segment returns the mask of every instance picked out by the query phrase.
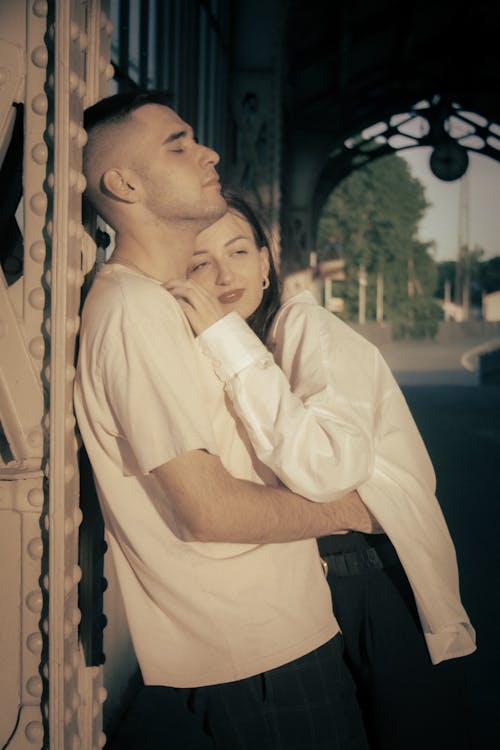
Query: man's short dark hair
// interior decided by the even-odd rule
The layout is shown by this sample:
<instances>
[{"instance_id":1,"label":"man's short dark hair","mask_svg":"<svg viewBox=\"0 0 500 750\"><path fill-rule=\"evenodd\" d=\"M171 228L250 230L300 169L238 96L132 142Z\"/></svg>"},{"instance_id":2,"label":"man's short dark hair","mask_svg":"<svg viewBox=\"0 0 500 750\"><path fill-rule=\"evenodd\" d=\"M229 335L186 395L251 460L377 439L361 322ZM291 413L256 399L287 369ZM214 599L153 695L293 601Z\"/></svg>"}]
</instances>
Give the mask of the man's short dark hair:
<instances>
[{"instance_id":1,"label":"man's short dark hair","mask_svg":"<svg viewBox=\"0 0 500 750\"><path fill-rule=\"evenodd\" d=\"M114 95L104 98L85 110L84 115L84 127L87 132L96 126L105 123L117 123L124 119L133 111L147 104L159 104L165 106L171 106L173 97L170 92L163 90L155 90L135 89L130 91L118 93Z\"/></svg>"}]
</instances>

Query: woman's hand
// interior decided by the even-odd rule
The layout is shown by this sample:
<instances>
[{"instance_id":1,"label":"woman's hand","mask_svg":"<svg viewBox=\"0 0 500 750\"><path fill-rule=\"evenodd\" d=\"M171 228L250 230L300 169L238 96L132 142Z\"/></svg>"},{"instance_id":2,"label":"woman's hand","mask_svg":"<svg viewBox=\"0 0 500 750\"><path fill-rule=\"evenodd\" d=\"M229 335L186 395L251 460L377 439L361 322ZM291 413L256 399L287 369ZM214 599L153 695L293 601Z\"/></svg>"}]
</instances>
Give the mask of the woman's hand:
<instances>
[{"instance_id":1,"label":"woman's hand","mask_svg":"<svg viewBox=\"0 0 500 750\"><path fill-rule=\"evenodd\" d=\"M205 289L191 280L182 279L168 280L163 284L164 288L168 291L175 297L186 316L192 328L195 335L199 335L214 323L225 315L225 311L219 301L211 296Z\"/></svg>"}]
</instances>

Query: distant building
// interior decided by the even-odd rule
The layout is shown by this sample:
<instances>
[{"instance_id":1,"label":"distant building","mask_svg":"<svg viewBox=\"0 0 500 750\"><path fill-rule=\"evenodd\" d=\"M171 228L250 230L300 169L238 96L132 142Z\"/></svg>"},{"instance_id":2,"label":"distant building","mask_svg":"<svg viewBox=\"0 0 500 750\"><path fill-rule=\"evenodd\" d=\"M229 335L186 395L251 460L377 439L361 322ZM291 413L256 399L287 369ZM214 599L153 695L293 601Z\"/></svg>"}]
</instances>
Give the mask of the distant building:
<instances>
[{"instance_id":1,"label":"distant building","mask_svg":"<svg viewBox=\"0 0 500 750\"><path fill-rule=\"evenodd\" d=\"M450 301L439 301L443 311L445 320L448 321L450 320L458 322L463 322L465 319L465 312L463 306L457 304Z\"/></svg>"},{"instance_id":2,"label":"distant building","mask_svg":"<svg viewBox=\"0 0 500 750\"><path fill-rule=\"evenodd\" d=\"M500 290L483 295L482 306L482 311L483 319L487 321L500 321Z\"/></svg>"},{"instance_id":3,"label":"distant building","mask_svg":"<svg viewBox=\"0 0 500 750\"><path fill-rule=\"evenodd\" d=\"M291 296L308 289L320 304L324 306L332 312L344 312L344 301L342 297L333 295L332 281L345 281L345 263L343 259L334 259L317 263L316 253L310 253L310 267L290 271L283 279L283 300L287 299Z\"/></svg>"}]
</instances>

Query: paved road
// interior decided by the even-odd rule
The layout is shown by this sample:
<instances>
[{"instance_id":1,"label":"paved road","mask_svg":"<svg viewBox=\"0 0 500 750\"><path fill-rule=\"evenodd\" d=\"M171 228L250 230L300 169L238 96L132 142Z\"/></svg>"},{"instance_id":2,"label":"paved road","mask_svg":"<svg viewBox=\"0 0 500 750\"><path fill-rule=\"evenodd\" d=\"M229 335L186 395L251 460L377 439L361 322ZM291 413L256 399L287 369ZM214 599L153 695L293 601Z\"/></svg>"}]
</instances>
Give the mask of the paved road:
<instances>
[{"instance_id":1,"label":"paved road","mask_svg":"<svg viewBox=\"0 0 500 750\"><path fill-rule=\"evenodd\" d=\"M500 386L479 386L477 373L466 371L461 365L464 354L478 343L473 341L449 345L426 343L412 345L392 343L382 350L401 386L426 443L436 470L438 496L455 542L461 575L462 598L477 632L478 652L465 660L468 686L471 696L474 721L475 745L478 749L500 747L500 450Z\"/></svg>"},{"instance_id":2,"label":"paved road","mask_svg":"<svg viewBox=\"0 0 500 750\"><path fill-rule=\"evenodd\" d=\"M388 343L380 348L396 376L400 385L478 385L478 373L465 368L463 362L469 366L477 366L477 356L473 356L479 345L488 348L488 341L475 339L465 339L460 342L455 341L447 343L443 343L434 341L412 342L405 341Z\"/></svg>"}]
</instances>

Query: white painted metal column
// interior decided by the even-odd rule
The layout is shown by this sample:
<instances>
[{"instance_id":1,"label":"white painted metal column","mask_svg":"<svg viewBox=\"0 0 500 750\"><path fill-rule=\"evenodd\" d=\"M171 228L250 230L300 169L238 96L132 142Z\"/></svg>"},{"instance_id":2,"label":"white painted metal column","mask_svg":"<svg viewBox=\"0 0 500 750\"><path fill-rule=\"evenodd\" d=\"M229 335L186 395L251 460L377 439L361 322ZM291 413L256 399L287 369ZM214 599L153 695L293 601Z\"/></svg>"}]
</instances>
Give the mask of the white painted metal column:
<instances>
[{"instance_id":1,"label":"white painted metal column","mask_svg":"<svg viewBox=\"0 0 500 750\"><path fill-rule=\"evenodd\" d=\"M82 268L92 264L92 245L81 224L81 195L86 184L81 171L82 148L87 137L82 127L84 106L106 94L106 81L112 73L109 64L110 25L98 0L33 0L0 4L0 162L7 154L15 122L15 104L24 106L23 226L24 274L10 287L0 271L0 593L3 611L0 632L0 746L12 749L93 750L104 746L101 708L105 697L100 667L86 667L78 637L78 584L81 574L78 564L79 491L76 440L72 396Z\"/></svg>"}]
</instances>

